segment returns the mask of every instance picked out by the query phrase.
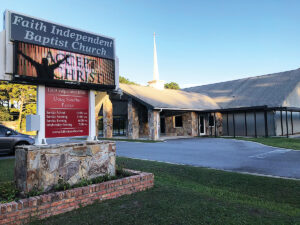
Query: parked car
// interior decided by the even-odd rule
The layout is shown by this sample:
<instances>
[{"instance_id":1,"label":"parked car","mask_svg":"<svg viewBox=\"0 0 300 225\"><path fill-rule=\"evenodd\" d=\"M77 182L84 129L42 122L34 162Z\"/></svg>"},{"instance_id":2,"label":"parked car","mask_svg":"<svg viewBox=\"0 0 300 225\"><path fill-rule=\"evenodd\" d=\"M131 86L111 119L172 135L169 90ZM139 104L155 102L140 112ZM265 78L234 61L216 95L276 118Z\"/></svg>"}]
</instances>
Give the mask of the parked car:
<instances>
[{"instance_id":1,"label":"parked car","mask_svg":"<svg viewBox=\"0 0 300 225\"><path fill-rule=\"evenodd\" d=\"M7 153L14 154L15 150L15 147L19 145L31 145L35 143L34 139L28 135L22 134L15 131L2 125L0 125L0 153Z\"/></svg>"}]
</instances>

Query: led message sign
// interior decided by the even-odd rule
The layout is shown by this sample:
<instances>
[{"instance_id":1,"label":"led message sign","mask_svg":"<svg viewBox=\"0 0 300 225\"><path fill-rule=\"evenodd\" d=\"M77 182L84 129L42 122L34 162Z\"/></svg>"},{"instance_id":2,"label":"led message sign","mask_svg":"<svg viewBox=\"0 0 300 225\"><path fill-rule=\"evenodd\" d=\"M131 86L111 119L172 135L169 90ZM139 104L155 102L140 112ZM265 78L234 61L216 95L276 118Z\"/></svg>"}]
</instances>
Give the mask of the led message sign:
<instances>
[{"instance_id":1,"label":"led message sign","mask_svg":"<svg viewBox=\"0 0 300 225\"><path fill-rule=\"evenodd\" d=\"M115 68L113 60L105 59L74 53L64 51L25 43L18 42L16 45L14 81L26 81L30 83L38 83L56 86L64 86L62 87L70 86L78 88L95 89L112 88L113 90L115 83Z\"/></svg>"}]
</instances>

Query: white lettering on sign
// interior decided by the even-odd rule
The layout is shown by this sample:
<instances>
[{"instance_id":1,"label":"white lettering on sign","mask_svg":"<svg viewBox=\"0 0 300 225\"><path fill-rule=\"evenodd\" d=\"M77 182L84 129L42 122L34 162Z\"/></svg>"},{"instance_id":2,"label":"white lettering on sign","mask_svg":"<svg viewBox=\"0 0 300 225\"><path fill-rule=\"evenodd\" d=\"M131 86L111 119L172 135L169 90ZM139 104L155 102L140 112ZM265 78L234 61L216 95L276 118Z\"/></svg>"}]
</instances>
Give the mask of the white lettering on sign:
<instances>
[{"instance_id":1,"label":"white lettering on sign","mask_svg":"<svg viewBox=\"0 0 300 225\"><path fill-rule=\"evenodd\" d=\"M72 89L67 89L46 87L45 116L46 137L62 137L75 135L78 136L89 135L89 124L88 93L87 91Z\"/></svg>"},{"instance_id":2,"label":"white lettering on sign","mask_svg":"<svg viewBox=\"0 0 300 225\"><path fill-rule=\"evenodd\" d=\"M36 21L32 19L31 21L27 20L24 20L23 17L19 16L16 15L14 19L12 24L16 25L20 25L19 24L23 27L32 29L42 31L47 32L47 28L43 22L36 22Z\"/></svg>"},{"instance_id":3,"label":"white lettering on sign","mask_svg":"<svg viewBox=\"0 0 300 225\"><path fill-rule=\"evenodd\" d=\"M44 21L13 13L11 13L11 38L14 40L51 47L57 48L63 50L72 51L98 57L102 57L114 60L114 42L112 38L102 37L97 35L76 30Z\"/></svg>"}]
</instances>

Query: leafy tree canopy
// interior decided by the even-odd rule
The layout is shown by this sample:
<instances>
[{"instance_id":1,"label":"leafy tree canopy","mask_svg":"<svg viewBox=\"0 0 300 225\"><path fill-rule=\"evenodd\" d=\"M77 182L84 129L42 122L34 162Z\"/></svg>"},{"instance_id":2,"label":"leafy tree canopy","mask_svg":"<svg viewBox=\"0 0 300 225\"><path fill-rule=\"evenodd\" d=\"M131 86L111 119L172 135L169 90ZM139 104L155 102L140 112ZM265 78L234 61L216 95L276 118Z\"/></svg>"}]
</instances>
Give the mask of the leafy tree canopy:
<instances>
[{"instance_id":1,"label":"leafy tree canopy","mask_svg":"<svg viewBox=\"0 0 300 225\"><path fill-rule=\"evenodd\" d=\"M20 131L22 122L26 115L31 114L36 114L36 87L34 86L19 84L14 84L6 82L0 81L0 105L2 108L2 112L0 116L0 120L11 120L13 115L18 115L18 128Z\"/></svg>"},{"instance_id":2,"label":"leafy tree canopy","mask_svg":"<svg viewBox=\"0 0 300 225\"><path fill-rule=\"evenodd\" d=\"M176 89L176 90L180 89L179 85L175 82L169 82L171 83L167 83L163 86L167 89Z\"/></svg>"},{"instance_id":3,"label":"leafy tree canopy","mask_svg":"<svg viewBox=\"0 0 300 225\"><path fill-rule=\"evenodd\" d=\"M10 115L9 111L3 106L0 105L0 121L8 121L12 119L13 118L12 115Z\"/></svg>"},{"instance_id":4,"label":"leafy tree canopy","mask_svg":"<svg viewBox=\"0 0 300 225\"><path fill-rule=\"evenodd\" d=\"M129 84L140 85L136 83L131 81L128 79L122 76L119 76L119 83L128 84Z\"/></svg>"}]
</instances>

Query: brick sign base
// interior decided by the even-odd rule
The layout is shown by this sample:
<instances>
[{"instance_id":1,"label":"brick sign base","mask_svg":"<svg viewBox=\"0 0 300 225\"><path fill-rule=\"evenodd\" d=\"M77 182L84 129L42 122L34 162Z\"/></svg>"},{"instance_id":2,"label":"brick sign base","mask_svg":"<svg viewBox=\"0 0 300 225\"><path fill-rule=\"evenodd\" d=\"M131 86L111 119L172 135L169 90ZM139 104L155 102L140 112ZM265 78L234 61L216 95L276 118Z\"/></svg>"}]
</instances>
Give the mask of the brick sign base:
<instances>
[{"instance_id":1,"label":"brick sign base","mask_svg":"<svg viewBox=\"0 0 300 225\"><path fill-rule=\"evenodd\" d=\"M136 192L143 191L154 186L154 174L128 170L136 175L116 180L101 183L73 189L65 191L42 195L20 200L16 202L12 202L3 204L0 204L0 224L22 224L27 223L33 220L40 219L64 213L93 203L96 201L100 201L117 198L123 195L128 195Z\"/></svg>"}]
</instances>

